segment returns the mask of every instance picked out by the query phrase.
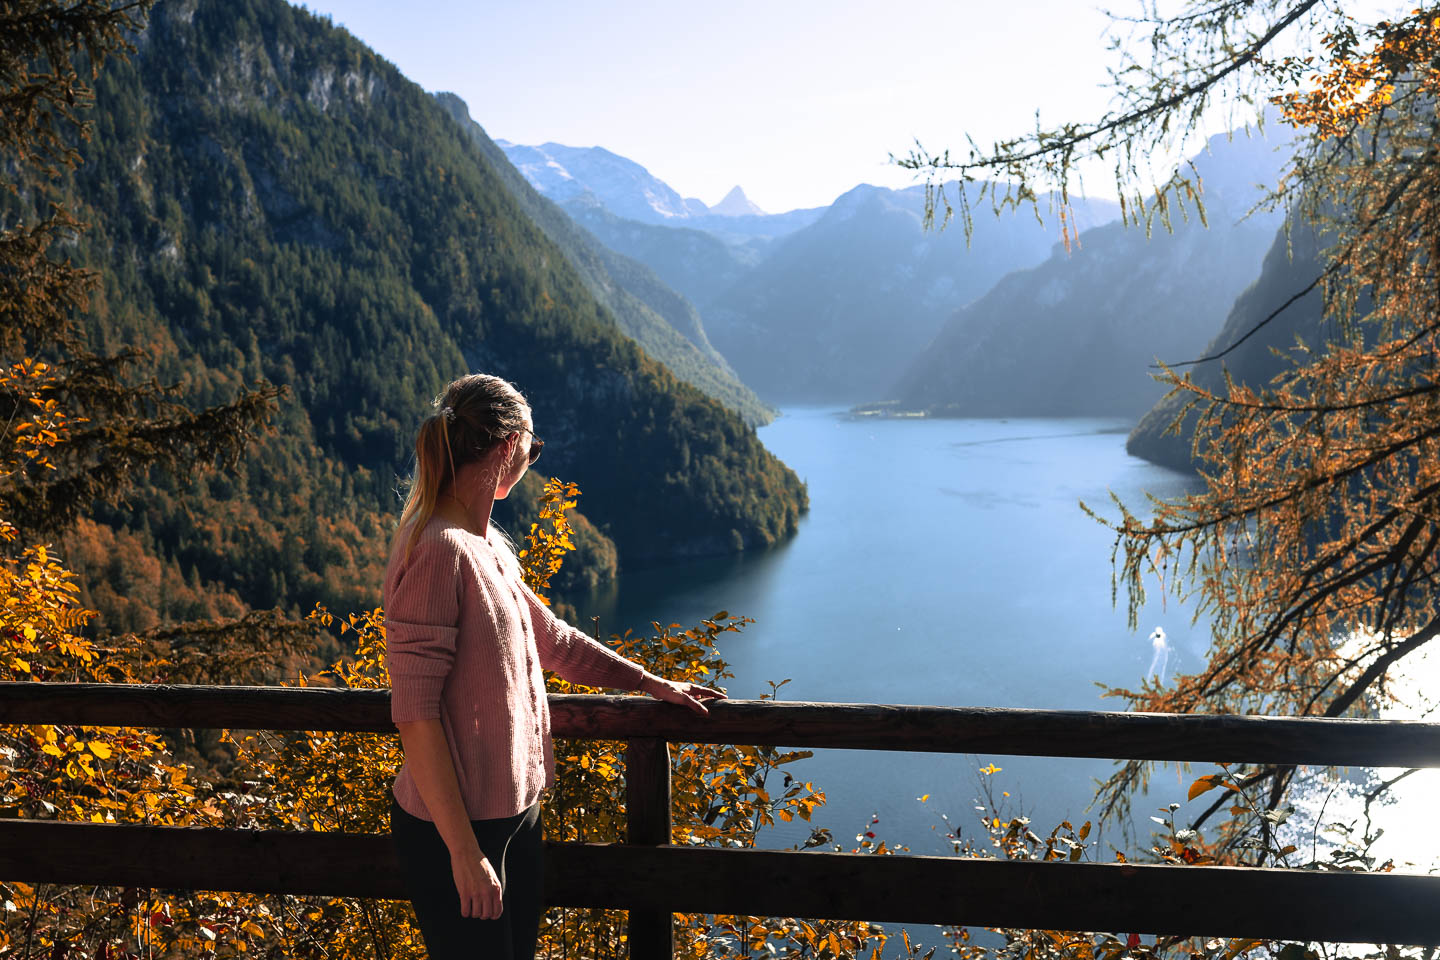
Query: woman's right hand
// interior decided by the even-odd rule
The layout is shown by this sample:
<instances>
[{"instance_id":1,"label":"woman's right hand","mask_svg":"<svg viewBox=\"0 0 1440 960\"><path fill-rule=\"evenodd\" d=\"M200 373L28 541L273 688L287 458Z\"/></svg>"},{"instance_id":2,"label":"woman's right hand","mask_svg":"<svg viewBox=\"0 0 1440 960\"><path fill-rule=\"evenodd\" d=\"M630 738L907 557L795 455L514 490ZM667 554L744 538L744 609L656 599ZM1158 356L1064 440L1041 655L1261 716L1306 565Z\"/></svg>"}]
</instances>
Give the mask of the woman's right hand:
<instances>
[{"instance_id":1,"label":"woman's right hand","mask_svg":"<svg viewBox=\"0 0 1440 960\"><path fill-rule=\"evenodd\" d=\"M501 917L503 906L501 884L491 864L477 846L460 854L451 854L452 869L461 907L461 916L469 918L494 919Z\"/></svg>"}]
</instances>

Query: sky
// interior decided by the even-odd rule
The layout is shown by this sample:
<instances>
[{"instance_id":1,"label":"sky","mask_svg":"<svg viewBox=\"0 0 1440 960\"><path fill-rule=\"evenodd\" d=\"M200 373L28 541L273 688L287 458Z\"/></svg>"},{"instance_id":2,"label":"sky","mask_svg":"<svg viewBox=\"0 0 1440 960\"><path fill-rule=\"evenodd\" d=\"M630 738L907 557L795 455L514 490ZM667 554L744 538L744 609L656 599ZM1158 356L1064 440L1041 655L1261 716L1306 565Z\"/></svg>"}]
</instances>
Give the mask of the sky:
<instances>
[{"instance_id":1,"label":"sky","mask_svg":"<svg viewBox=\"0 0 1440 960\"><path fill-rule=\"evenodd\" d=\"M900 188L920 181L888 160L906 154L917 141L931 151L963 151L967 133L982 145L1034 129L1037 108L1044 122L1098 117L1108 104L1106 40L1110 19L1085 0L909 0L902 6L853 0L736 0L720 3L631 0L602 4L562 0L309 0L304 7L333 18L427 90L456 92L491 137L516 143L600 146L640 163L683 195L714 205L736 184L767 213L823 205L861 182ZM1098 167L1085 170L1088 194L1113 195L1113 175Z\"/></svg>"}]
</instances>

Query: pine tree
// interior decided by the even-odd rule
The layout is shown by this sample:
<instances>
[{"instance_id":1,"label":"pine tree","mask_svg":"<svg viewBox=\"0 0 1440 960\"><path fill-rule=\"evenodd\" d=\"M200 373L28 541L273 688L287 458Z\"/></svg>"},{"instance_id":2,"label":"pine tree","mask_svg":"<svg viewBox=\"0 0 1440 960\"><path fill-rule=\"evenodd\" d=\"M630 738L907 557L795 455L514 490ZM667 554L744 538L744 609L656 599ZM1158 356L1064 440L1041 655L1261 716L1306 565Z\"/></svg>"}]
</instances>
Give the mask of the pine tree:
<instances>
[{"instance_id":1,"label":"pine tree","mask_svg":"<svg viewBox=\"0 0 1440 960\"><path fill-rule=\"evenodd\" d=\"M53 449L42 466L37 458L0 478L0 499L11 524L30 536L58 533L98 502L118 503L131 483L151 468L184 473L213 464L231 465L272 410L279 391L261 382L222 404L193 410L180 402L174 389L133 373L146 358L137 348L102 353L87 343L80 320L99 279L96 270L73 263L65 252L85 226L58 199L63 176L80 162L77 145L90 135L85 111L93 99L92 82L108 57L125 55L153 0L18 0L0 5L0 163L6 171L0 216L0 361L7 368L20 363L44 364L45 381L33 397L27 391L33 380L11 381L0 388L0 423L23 422L31 405L51 403L68 418L67 442Z\"/></svg>"}]
</instances>

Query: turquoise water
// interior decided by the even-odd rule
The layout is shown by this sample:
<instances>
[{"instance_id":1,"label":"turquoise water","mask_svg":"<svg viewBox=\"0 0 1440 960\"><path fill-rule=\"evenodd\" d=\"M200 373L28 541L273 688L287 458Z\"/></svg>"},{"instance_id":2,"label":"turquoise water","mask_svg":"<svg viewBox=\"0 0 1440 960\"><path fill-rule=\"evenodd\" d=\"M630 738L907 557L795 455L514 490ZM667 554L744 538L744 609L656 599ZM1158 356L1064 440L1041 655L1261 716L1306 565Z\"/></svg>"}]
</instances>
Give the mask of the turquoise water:
<instances>
[{"instance_id":1,"label":"turquoise water","mask_svg":"<svg viewBox=\"0 0 1440 960\"><path fill-rule=\"evenodd\" d=\"M737 676L726 684L731 696L753 698L787 678L783 699L1119 710L1120 702L1101 700L1096 683L1135 685L1159 663L1149 635L1158 626L1167 634L1166 673L1197 668L1207 644L1205 625L1191 626L1189 611L1152 602L1131 632L1123 608L1112 607L1109 558L1113 535L1079 510L1080 499L1113 515L1109 490L1140 510L1146 492L1168 497L1184 493L1191 479L1126 455L1124 422L1087 419L1015 420L848 419L838 408L788 409L759 436L808 483L812 508L792 541L770 552L625 572L617 591L578 604L583 617L599 614L604 633L647 628L651 620L689 625L722 609L756 619L742 634L725 636L722 651ZM822 751L794 772L825 790L829 801L817 818L847 850L874 814L878 837L921 853L946 853L940 814L971 829L981 765L996 763L995 792L1007 791L1045 833L1063 818L1080 819L1110 761L934 755L860 751ZM1184 785L1172 774L1159 773L1137 811L1143 820L1153 806L1184 798ZM762 845L781 848L805 840L810 827L798 823L761 834Z\"/></svg>"}]
</instances>

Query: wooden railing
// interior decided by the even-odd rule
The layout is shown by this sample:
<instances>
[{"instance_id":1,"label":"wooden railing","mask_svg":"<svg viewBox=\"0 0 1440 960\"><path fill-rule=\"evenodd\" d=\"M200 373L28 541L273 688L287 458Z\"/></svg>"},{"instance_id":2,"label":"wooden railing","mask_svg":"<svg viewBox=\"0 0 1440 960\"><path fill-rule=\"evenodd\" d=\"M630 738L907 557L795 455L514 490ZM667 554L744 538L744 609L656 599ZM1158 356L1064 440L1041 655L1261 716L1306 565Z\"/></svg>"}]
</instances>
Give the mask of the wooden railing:
<instances>
[{"instance_id":1,"label":"wooden railing","mask_svg":"<svg viewBox=\"0 0 1440 960\"><path fill-rule=\"evenodd\" d=\"M1342 942L1440 945L1440 877L1258 868L982 860L946 857L694 848L671 845L669 742L681 742L1122 759L1218 761L1311 765L1440 767L1440 723L755 701L716 702L706 719L649 698L551 695L554 736L627 741L627 844L546 844L546 901L552 905L628 909L634 960L668 957L673 953L672 912L687 912ZM404 898L387 836L84 824L0 819L0 878L43 882ZM140 686L0 682L0 724L41 723L153 727L392 732L388 692L315 688Z\"/></svg>"}]
</instances>

